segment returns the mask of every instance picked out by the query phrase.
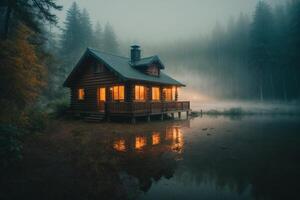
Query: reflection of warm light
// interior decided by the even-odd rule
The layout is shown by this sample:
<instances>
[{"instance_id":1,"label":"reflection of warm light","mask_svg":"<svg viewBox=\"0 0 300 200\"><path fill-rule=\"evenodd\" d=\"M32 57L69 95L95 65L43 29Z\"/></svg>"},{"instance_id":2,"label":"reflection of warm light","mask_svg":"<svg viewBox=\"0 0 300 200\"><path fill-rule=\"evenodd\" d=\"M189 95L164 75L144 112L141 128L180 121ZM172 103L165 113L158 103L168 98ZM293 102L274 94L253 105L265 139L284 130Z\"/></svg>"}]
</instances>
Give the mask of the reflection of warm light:
<instances>
[{"instance_id":1,"label":"reflection of warm light","mask_svg":"<svg viewBox=\"0 0 300 200\"><path fill-rule=\"evenodd\" d=\"M183 136L179 127L174 127L167 129L166 136L166 140L171 141L172 143L171 148L175 151L181 151L184 145Z\"/></svg>"},{"instance_id":2,"label":"reflection of warm light","mask_svg":"<svg viewBox=\"0 0 300 200\"><path fill-rule=\"evenodd\" d=\"M173 131L172 133L173 128L167 128L166 133L166 138L164 139L168 140L168 141L173 139Z\"/></svg>"},{"instance_id":3,"label":"reflection of warm light","mask_svg":"<svg viewBox=\"0 0 300 200\"><path fill-rule=\"evenodd\" d=\"M136 136L135 141L135 147L136 149L140 149L144 147L146 145L147 141L146 142L146 137L142 136Z\"/></svg>"},{"instance_id":4,"label":"reflection of warm light","mask_svg":"<svg viewBox=\"0 0 300 200\"><path fill-rule=\"evenodd\" d=\"M116 140L113 145L113 148L118 151L125 151L126 150L125 141L124 139L118 139L120 140Z\"/></svg>"},{"instance_id":5,"label":"reflection of warm light","mask_svg":"<svg viewBox=\"0 0 300 200\"><path fill-rule=\"evenodd\" d=\"M152 145L156 145L160 143L160 136L158 132L153 132L152 137Z\"/></svg>"}]
</instances>

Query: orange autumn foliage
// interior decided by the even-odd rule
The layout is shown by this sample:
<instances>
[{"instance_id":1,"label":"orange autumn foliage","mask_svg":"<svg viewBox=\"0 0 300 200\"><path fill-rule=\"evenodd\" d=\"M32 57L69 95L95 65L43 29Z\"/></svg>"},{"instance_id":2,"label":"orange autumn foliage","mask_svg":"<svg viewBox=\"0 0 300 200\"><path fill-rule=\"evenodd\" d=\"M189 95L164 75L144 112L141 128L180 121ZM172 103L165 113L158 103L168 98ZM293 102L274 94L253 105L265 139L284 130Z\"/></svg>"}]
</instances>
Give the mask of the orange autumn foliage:
<instances>
[{"instance_id":1,"label":"orange autumn foliage","mask_svg":"<svg viewBox=\"0 0 300 200\"><path fill-rule=\"evenodd\" d=\"M46 73L46 69L41 63L37 51L37 47L30 42L29 39L34 39L34 34L26 26L20 25L15 34L9 39L4 41L0 41L0 104L2 108L0 110L0 122L11 121L11 119L17 116L28 106L33 104L36 100L42 88L45 84L44 78Z\"/></svg>"}]
</instances>

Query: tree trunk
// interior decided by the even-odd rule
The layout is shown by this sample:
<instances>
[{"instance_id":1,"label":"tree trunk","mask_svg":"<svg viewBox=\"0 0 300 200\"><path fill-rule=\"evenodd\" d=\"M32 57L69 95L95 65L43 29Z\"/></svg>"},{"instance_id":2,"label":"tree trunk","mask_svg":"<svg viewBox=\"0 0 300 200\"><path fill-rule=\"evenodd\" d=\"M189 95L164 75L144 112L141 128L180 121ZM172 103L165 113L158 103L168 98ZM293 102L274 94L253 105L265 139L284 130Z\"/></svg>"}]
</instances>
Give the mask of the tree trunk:
<instances>
[{"instance_id":1,"label":"tree trunk","mask_svg":"<svg viewBox=\"0 0 300 200\"><path fill-rule=\"evenodd\" d=\"M8 6L6 10L4 25L3 36L2 36L5 41L8 37L9 27L10 19L11 11L12 11L10 6Z\"/></svg>"},{"instance_id":2,"label":"tree trunk","mask_svg":"<svg viewBox=\"0 0 300 200\"><path fill-rule=\"evenodd\" d=\"M287 99L287 93L286 89L285 76L283 79L283 90L284 100L286 103Z\"/></svg>"},{"instance_id":3,"label":"tree trunk","mask_svg":"<svg viewBox=\"0 0 300 200\"><path fill-rule=\"evenodd\" d=\"M261 71L260 78L260 83L259 87L261 88L259 88L260 92L259 90L260 94L260 101L263 102L264 100L263 84L264 83L263 80L264 82L263 78L264 80L263 75L263 74Z\"/></svg>"},{"instance_id":4,"label":"tree trunk","mask_svg":"<svg viewBox=\"0 0 300 200\"><path fill-rule=\"evenodd\" d=\"M260 89L259 87L260 91L260 101L263 102L264 100L263 89L262 82L260 85Z\"/></svg>"},{"instance_id":5,"label":"tree trunk","mask_svg":"<svg viewBox=\"0 0 300 200\"><path fill-rule=\"evenodd\" d=\"M271 91L272 99L275 99L274 90L275 92L274 88L273 75L271 71L270 73L270 77Z\"/></svg>"}]
</instances>

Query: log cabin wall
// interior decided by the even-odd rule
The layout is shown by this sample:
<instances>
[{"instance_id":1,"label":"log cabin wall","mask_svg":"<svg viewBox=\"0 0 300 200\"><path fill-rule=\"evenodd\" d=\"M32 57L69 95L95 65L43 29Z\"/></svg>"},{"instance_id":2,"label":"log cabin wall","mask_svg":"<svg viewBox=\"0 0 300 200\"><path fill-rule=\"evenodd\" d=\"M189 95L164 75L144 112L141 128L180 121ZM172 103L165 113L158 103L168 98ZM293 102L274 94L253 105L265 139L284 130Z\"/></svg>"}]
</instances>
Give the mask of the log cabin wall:
<instances>
[{"instance_id":1,"label":"log cabin wall","mask_svg":"<svg viewBox=\"0 0 300 200\"><path fill-rule=\"evenodd\" d=\"M71 92L71 110L94 111L98 111L98 94L97 89L100 87L106 87L107 100L110 101L112 98L110 87L117 84L121 84L122 82L113 72L109 71L105 65L100 72L95 73L94 68L96 63L91 59L87 59L83 64L84 66L84 70L80 72L78 77L75 82L72 83ZM78 100L78 88L84 88L85 96L83 100Z\"/></svg>"}]
</instances>

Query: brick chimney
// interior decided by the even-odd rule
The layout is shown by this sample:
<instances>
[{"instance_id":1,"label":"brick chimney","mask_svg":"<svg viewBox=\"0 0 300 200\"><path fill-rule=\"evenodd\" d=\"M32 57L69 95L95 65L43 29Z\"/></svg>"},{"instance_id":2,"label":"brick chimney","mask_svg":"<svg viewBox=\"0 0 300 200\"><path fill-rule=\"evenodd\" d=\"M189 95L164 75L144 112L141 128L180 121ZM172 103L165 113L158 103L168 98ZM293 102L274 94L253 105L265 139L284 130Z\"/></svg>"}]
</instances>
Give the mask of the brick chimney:
<instances>
[{"instance_id":1,"label":"brick chimney","mask_svg":"<svg viewBox=\"0 0 300 200\"><path fill-rule=\"evenodd\" d=\"M135 62L140 60L141 58L141 53L140 46L136 45L132 45L134 46L131 46L131 62Z\"/></svg>"}]
</instances>

